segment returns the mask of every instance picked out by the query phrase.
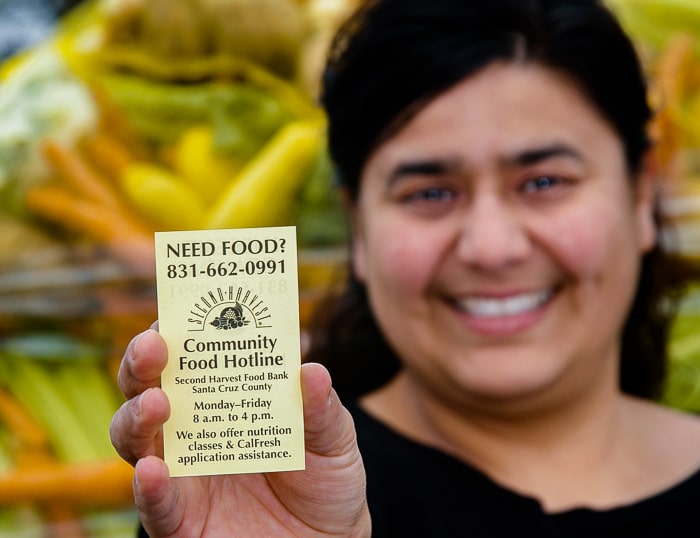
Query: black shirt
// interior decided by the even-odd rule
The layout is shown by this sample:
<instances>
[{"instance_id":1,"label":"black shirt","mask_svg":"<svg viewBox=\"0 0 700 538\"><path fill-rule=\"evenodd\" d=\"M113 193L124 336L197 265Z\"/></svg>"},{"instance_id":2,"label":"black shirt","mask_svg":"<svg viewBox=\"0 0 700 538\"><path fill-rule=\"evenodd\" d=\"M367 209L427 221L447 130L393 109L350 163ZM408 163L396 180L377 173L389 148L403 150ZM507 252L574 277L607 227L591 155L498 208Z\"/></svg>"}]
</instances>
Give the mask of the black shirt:
<instances>
[{"instance_id":1,"label":"black shirt","mask_svg":"<svg viewBox=\"0 0 700 538\"><path fill-rule=\"evenodd\" d=\"M432 448L414 442L396 433L354 405L349 408L355 421L359 445L367 472L368 501L372 517L374 538L405 537L435 538L442 537L492 538L522 536L546 537L637 538L668 537L682 529L695 535L700 527L700 470L682 482L659 494L639 502L609 510L576 509L554 514L546 513L536 499L521 495L502 487L480 472L461 461Z\"/></svg>"}]
</instances>

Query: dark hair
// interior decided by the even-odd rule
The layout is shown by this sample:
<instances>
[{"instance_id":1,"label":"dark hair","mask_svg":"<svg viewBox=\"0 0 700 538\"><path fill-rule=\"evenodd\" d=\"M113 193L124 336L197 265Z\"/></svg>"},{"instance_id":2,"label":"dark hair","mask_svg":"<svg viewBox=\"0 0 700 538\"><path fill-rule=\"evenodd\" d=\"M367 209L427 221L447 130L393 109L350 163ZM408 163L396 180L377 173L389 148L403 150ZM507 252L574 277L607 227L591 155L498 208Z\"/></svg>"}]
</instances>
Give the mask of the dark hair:
<instances>
[{"instance_id":1,"label":"dark hair","mask_svg":"<svg viewBox=\"0 0 700 538\"><path fill-rule=\"evenodd\" d=\"M329 148L342 184L352 196L356 195L362 168L369 154L385 136L420 110L421 106L459 81L495 61L523 58L554 68L571 76L613 126L624 141L631 170L636 170L642 155L649 145L645 130L651 114L646 98L645 80L633 46L610 13L597 0L370 0L362 5L336 36L324 75L322 101L329 118Z\"/></svg>"},{"instance_id":2,"label":"dark hair","mask_svg":"<svg viewBox=\"0 0 700 538\"><path fill-rule=\"evenodd\" d=\"M328 117L329 148L340 182L353 200L357 195L363 166L373 149L415 115L427 102L461 80L493 62L523 60L538 63L568 75L615 130L623 142L630 177L634 179L651 144L646 132L651 118L644 73L632 44L612 14L598 0L371 0L363 3L339 31L329 54L321 98ZM400 367L400 362L380 332L367 301L366 290L349 271L347 288L318 313L321 323L312 328L312 346L306 359L322 361L329 367L337 390L346 397L356 397L386 383ZM623 334L621 369L622 390L645 398L658 395L665 372L667 336L673 313L672 302L689 276L689 269L666 254L659 244L642 259L640 283Z\"/></svg>"}]
</instances>

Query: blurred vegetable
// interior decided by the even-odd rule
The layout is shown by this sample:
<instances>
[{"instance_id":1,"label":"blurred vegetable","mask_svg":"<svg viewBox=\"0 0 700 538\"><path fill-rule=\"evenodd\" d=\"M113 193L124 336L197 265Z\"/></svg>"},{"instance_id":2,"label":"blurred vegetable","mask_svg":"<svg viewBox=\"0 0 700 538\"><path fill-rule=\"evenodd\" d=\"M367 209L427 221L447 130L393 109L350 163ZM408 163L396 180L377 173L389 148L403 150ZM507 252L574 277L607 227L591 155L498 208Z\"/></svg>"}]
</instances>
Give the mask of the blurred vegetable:
<instances>
[{"instance_id":1,"label":"blurred vegetable","mask_svg":"<svg viewBox=\"0 0 700 538\"><path fill-rule=\"evenodd\" d=\"M693 0L607 0L640 51L646 68L650 75L650 80L652 103L657 112L653 127L655 138L659 140L662 165L673 165L672 160L681 149L700 144L700 120L698 115L700 96L700 11L700 3ZM682 174L683 170L675 171Z\"/></svg>"},{"instance_id":2,"label":"blurred vegetable","mask_svg":"<svg viewBox=\"0 0 700 538\"><path fill-rule=\"evenodd\" d=\"M173 229L177 230L188 229L195 229L201 225L205 212L205 206L198 191L193 188L183 180L164 168L153 164L141 162L136 162L126 166L121 180L124 191L133 205L153 222L160 230Z\"/></svg>"},{"instance_id":3,"label":"blurred vegetable","mask_svg":"<svg viewBox=\"0 0 700 538\"><path fill-rule=\"evenodd\" d=\"M177 59L206 56L234 56L247 58L285 76L292 76L305 30L302 9L295 0L190 0L173 3L169 0L107 0L99 4L103 39L99 52L119 58L120 53L139 53L163 59Z\"/></svg>"},{"instance_id":4,"label":"blurred vegetable","mask_svg":"<svg viewBox=\"0 0 700 538\"><path fill-rule=\"evenodd\" d=\"M44 431L34 418L18 400L6 389L0 388L0 424L3 424L23 452L37 450L44 450L48 449L48 439Z\"/></svg>"},{"instance_id":5,"label":"blurred vegetable","mask_svg":"<svg viewBox=\"0 0 700 538\"><path fill-rule=\"evenodd\" d=\"M149 160L156 158L155 152L159 149L150 145L141 134L137 132L134 126L126 116L123 110L103 88L93 84L91 88L94 101L99 111L98 124L94 129L88 132L79 140L87 155L100 170L111 177L115 177L116 169L107 167L107 163L100 162L105 154L94 150L90 140L94 138L103 139L111 146L111 152L117 151L127 155L128 159Z\"/></svg>"},{"instance_id":6,"label":"blurred vegetable","mask_svg":"<svg viewBox=\"0 0 700 538\"><path fill-rule=\"evenodd\" d=\"M303 186L299 195L296 210L296 224L299 243L301 247L314 248L343 245L348 241L348 226L340 190L335 182L332 166L326 147L321 147L312 171Z\"/></svg>"},{"instance_id":7,"label":"blurred vegetable","mask_svg":"<svg viewBox=\"0 0 700 538\"><path fill-rule=\"evenodd\" d=\"M85 161L78 152L51 139L47 139L42 142L43 153L51 168L60 178L64 184L68 186L78 195L89 201L97 203L106 207L120 211L126 210L117 192L112 185Z\"/></svg>"},{"instance_id":8,"label":"blurred vegetable","mask_svg":"<svg viewBox=\"0 0 700 538\"><path fill-rule=\"evenodd\" d=\"M676 33L682 32L692 35L700 35L700 3L695 0L605 0L608 5L617 13L626 29L639 45L653 53L667 45L669 37ZM695 48L700 53L700 42Z\"/></svg>"},{"instance_id":9,"label":"blurred vegetable","mask_svg":"<svg viewBox=\"0 0 700 538\"><path fill-rule=\"evenodd\" d=\"M39 141L48 135L63 143L70 144L84 133L92 129L96 123L96 109L85 84L70 73L61 57L49 47L45 46L28 55L7 74L0 84L0 114L4 120L0 124L0 201L3 207L14 212L21 211L21 202L24 191L27 187L42 181L46 175L46 169L40 156Z\"/></svg>"},{"instance_id":10,"label":"blurred vegetable","mask_svg":"<svg viewBox=\"0 0 700 538\"><path fill-rule=\"evenodd\" d=\"M670 342L668 350L670 361L662 399L665 403L673 407L693 412L700 413L700 334L697 329L700 325L700 283L689 289L685 297L678 315L671 328Z\"/></svg>"},{"instance_id":11,"label":"blurred vegetable","mask_svg":"<svg viewBox=\"0 0 700 538\"><path fill-rule=\"evenodd\" d=\"M309 173L321 147L322 141L321 125L312 121L296 121L283 126L268 143L249 161L223 192L203 222L205 228L251 227L279 225L292 220L296 196Z\"/></svg>"},{"instance_id":12,"label":"blurred vegetable","mask_svg":"<svg viewBox=\"0 0 700 538\"><path fill-rule=\"evenodd\" d=\"M24 200L29 211L41 218L57 224L79 234L85 238L91 238L101 244L105 245L121 260L138 274L153 274L153 252L152 235L134 215L121 211L110 209L72 194L59 187L39 185L30 189Z\"/></svg>"},{"instance_id":13,"label":"blurred vegetable","mask_svg":"<svg viewBox=\"0 0 700 538\"><path fill-rule=\"evenodd\" d=\"M300 115L291 107L295 104L287 104L281 97L243 81L215 81L192 84L181 84L155 80L127 74L108 73L101 77L98 83L111 96L140 135L155 144L173 144L187 129L204 124L215 127L215 142L218 148L245 158L251 156L280 126ZM309 110L300 110L303 115Z\"/></svg>"},{"instance_id":14,"label":"blurred vegetable","mask_svg":"<svg viewBox=\"0 0 700 538\"><path fill-rule=\"evenodd\" d=\"M235 157L216 146L214 129L209 126L203 125L193 127L184 132L178 141L173 152L173 169L194 188L198 191L207 204L215 200L228 182L241 168L244 162L243 158Z\"/></svg>"},{"instance_id":15,"label":"blurred vegetable","mask_svg":"<svg viewBox=\"0 0 700 538\"><path fill-rule=\"evenodd\" d=\"M33 507L24 506L8 509L0 509L0 535L4 538L46 538L47 536L45 527L41 515L37 509Z\"/></svg>"},{"instance_id":16,"label":"blurred vegetable","mask_svg":"<svg viewBox=\"0 0 700 538\"><path fill-rule=\"evenodd\" d=\"M686 102L692 90L692 72L697 69L693 52L694 38L688 34L680 33L669 37L668 43L659 53L650 69L654 75L652 81L652 103L656 111L651 127L652 135L656 141L655 151L661 170L670 177L679 172L672 170L680 151L689 144L689 133L685 131Z\"/></svg>"},{"instance_id":17,"label":"blurred vegetable","mask_svg":"<svg viewBox=\"0 0 700 538\"><path fill-rule=\"evenodd\" d=\"M123 175L125 168L137 158L126 145L114 136L107 133L103 130L97 130L90 133L80 141L80 147L84 152L91 163L107 178L112 181L115 181Z\"/></svg>"},{"instance_id":18,"label":"blurred vegetable","mask_svg":"<svg viewBox=\"0 0 700 538\"><path fill-rule=\"evenodd\" d=\"M69 462L92 461L113 457L114 452L108 437L107 429L113 413L121 402L113 384L103 382L104 371L99 366L101 358L97 349L65 335L53 334L32 334L8 338L0 342L0 381L37 419L46 433L54 450L61 460ZM91 402L87 406L79 402Z\"/></svg>"},{"instance_id":19,"label":"blurred vegetable","mask_svg":"<svg viewBox=\"0 0 700 538\"><path fill-rule=\"evenodd\" d=\"M132 497L132 485L133 469L129 464L115 456L101 461L93 461L67 464L63 463L47 463L30 468L15 469L0 474L0 505L27 503L35 503L58 502L80 507L119 507L129 503Z\"/></svg>"},{"instance_id":20,"label":"blurred vegetable","mask_svg":"<svg viewBox=\"0 0 700 538\"><path fill-rule=\"evenodd\" d=\"M27 513L27 508L22 509L25 504L29 507L38 507L19 495L14 483L16 475L21 475L27 470L61 465L54 454L44 430L23 405L7 390L0 388L0 434L6 434L6 440L0 436L0 456L2 456L4 440L8 448L5 455L6 461L0 461L0 537L4 524L21 528L28 522L17 520L18 516ZM71 537L79 538L85 535L77 522L79 516L73 506L68 506L61 497L50 504L41 506L42 518L46 523L49 536L61 536L68 532ZM35 518L39 517L38 510L28 508ZM62 532L54 534L59 525ZM19 489L26 488L29 484L22 484ZM41 519L37 519L34 523L38 527Z\"/></svg>"},{"instance_id":21,"label":"blurred vegetable","mask_svg":"<svg viewBox=\"0 0 700 538\"><path fill-rule=\"evenodd\" d=\"M0 532L5 524L14 531L24 527L18 516L24 505L42 509L44 536L88 536L86 527L81 522L81 510L128 507L132 501L132 467L116 456L108 437L108 427L112 416L123 400L105 369L102 355L97 347L64 334L52 333L32 333L0 340L0 433L5 428L13 434L12 439L17 444L16 459L0 469ZM100 527L90 536L125 536L124 516L107 512L100 516Z\"/></svg>"},{"instance_id":22,"label":"blurred vegetable","mask_svg":"<svg viewBox=\"0 0 700 538\"><path fill-rule=\"evenodd\" d=\"M28 193L26 199L27 207L38 216L55 222L71 230L82 233L85 237L93 237L102 242L109 243L113 241L125 241L132 235L146 234L139 223L129 222L129 216L118 211L108 210L99 204L71 193L60 187L51 185L43 185L32 188Z\"/></svg>"}]
</instances>

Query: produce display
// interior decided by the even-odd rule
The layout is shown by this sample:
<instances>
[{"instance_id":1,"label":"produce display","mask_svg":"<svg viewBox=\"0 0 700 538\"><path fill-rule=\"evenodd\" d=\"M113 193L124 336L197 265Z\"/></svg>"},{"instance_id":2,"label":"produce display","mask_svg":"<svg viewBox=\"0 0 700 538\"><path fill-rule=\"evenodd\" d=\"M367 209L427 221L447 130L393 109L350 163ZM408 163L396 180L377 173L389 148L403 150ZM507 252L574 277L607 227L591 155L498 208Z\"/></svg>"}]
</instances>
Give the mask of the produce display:
<instances>
[{"instance_id":1,"label":"produce display","mask_svg":"<svg viewBox=\"0 0 700 538\"><path fill-rule=\"evenodd\" d=\"M108 437L109 421L123 400L116 387L117 366L129 339L156 319L153 232L162 230L287 225L297 225L300 252L303 320L318 293L342 273L347 230L325 148L323 116L314 99L321 51L346 4L339 2L297 2L293 0L205 0L174 3L160 0L91 0L83 2L58 22L54 36L0 64L0 239L0 536L133 537L137 524L131 492L132 468L116 456Z\"/></svg>"},{"instance_id":2,"label":"produce display","mask_svg":"<svg viewBox=\"0 0 700 538\"><path fill-rule=\"evenodd\" d=\"M131 497L131 467L117 458L108 438L109 420L123 400L116 387L117 365L130 338L156 320L153 233L160 230L297 225L303 323L320 292L343 276L347 228L325 147L323 115L316 103L319 71L332 31L350 7L351 0L87 0L60 19L53 37L0 63L0 309L0 537L133 537L136 519ZM696 0L608 0L638 43L650 75L653 102L658 109L652 130L661 142L657 154L666 207L673 220L663 237L689 256L700 256L700 4ZM690 296L674 329L671 370L664 398L669 405L700 413L700 291Z\"/></svg>"}]
</instances>

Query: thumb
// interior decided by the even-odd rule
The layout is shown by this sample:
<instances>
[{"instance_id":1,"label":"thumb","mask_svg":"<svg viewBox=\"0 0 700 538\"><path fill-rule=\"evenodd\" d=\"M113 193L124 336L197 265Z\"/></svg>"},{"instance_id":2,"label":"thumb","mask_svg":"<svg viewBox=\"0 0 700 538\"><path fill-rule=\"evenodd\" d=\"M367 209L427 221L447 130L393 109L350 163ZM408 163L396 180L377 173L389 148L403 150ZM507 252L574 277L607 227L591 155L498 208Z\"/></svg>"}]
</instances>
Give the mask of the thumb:
<instances>
[{"instance_id":1,"label":"thumb","mask_svg":"<svg viewBox=\"0 0 700 538\"><path fill-rule=\"evenodd\" d=\"M315 363L302 364L301 375L302 392L304 407L305 439L307 452L328 456L334 456L348 452L355 443L354 423L348 411L344 408L332 387L330 375L323 365Z\"/></svg>"},{"instance_id":2,"label":"thumb","mask_svg":"<svg viewBox=\"0 0 700 538\"><path fill-rule=\"evenodd\" d=\"M366 499L366 485L364 468L356 439L353 419L348 410L344 408L332 387L329 373L322 365L314 363L302 364L301 381L304 408L306 463L306 470L288 473L271 478L280 493L284 491L288 508L312 528L321 529L330 534L340 536L369 536L371 525Z\"/></svg>"}]
</instances>

